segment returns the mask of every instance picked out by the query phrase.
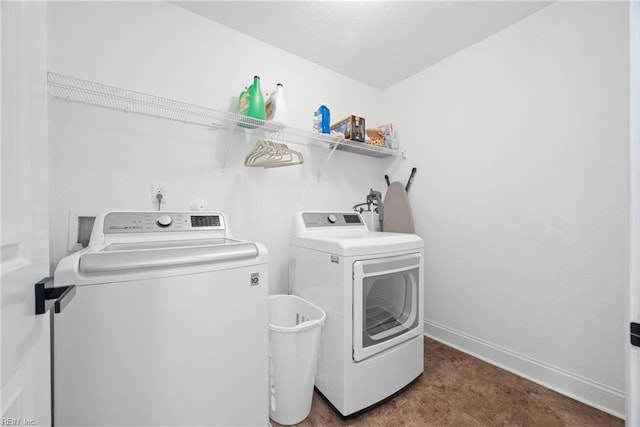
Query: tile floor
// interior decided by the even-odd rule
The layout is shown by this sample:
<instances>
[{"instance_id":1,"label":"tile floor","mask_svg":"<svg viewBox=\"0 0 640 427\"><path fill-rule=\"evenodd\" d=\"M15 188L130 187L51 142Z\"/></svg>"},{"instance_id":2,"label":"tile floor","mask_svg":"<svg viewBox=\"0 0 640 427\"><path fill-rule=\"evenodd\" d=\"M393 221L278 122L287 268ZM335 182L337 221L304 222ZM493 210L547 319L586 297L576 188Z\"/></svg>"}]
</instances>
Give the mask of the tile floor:
<instances>
[{"instance_id":1,"label":"tile floor","mask_svg":"<svg viewBox=\"0 0 640 427\"><path fill-rule=\"evenodd\" d=\"M425 338L425 370L423 375L407 390L384 404L353 419L342 421L318 394L314 392L311 415L298 426L465 426L613 426L624 427L624 421L501 369L433 340ZM272 422L275 427L279 424Z\"/></svg>"}]
</instances>

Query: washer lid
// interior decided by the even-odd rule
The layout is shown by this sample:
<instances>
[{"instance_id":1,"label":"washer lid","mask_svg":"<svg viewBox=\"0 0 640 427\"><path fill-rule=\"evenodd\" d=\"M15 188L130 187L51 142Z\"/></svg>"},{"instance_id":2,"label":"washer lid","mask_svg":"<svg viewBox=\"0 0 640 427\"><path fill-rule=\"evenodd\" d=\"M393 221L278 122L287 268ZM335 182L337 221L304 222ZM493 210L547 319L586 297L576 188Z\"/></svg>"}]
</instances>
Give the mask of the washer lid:
<instances>
[{"instance_id":1,"label":"washer lid","mask_svg":"<svg viewBox=\"0 0 640 427\"><path fill-rule=\"evenodd\" d=\"M424 246L424 242L418 235L411 234L369 231L362 231L344 232L332 234L330 233L320 233L310 236L296 236L291 239L291 245L343 256L362 255L376 254L414 250L421 250Z\"/></svg>"},{"instance_id":2,"label":"washer lid","mask_svg":"<svg viewBox=\"0 0 640 427\"><path fill-rule=\"evenodd\" d=\"M214 263L257 258L259 253L257 246L251 242L244 242L227 239L213 239L211 240L171 242L124 243L108 245L101 249L85 253L79 256L79 272L89 274L155 268L164 268L197 264Z\"/></svg>"}]
</instances>

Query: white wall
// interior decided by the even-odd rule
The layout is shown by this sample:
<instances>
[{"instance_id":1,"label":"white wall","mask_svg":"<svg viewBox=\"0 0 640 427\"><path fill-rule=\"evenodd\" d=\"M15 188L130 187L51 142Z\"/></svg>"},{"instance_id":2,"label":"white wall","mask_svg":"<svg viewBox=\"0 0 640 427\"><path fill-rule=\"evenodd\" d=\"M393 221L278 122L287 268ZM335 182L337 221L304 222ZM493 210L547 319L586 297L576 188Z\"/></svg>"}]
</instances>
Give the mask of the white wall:
<instances>
[{"instance_id":1,"label":"white wall","mask_svg":"<svg viewBox=\"0 0 640 427\"><path fill-rule=\"evenodd\" d=\"M594 3L558 2L387 90L390 111L419 171L411 191L417 233L425 239L425 309L427 333L547 385L620 415L624 413L624 331L628 190L628 106L627 11L624 2Z\"/></svg>"},{"instance_id":2,"label":"white wall","mask_svg":"<svg viewBox=\"0 0 640 427\"><path fill-rule=\"evenodd\" d=\"M269 249L271 257L271 293L282 293L288 289L288 247L291 219L297 210L348 210L356 203L364 201L371 186L382 190L384 171L395 163L392 159L378 159L342 152L336 152L319 181L317 175L329 149L294 145L289 146L304 153L305 165L274 169L244 168L243 159L253 146L253 141L240 133L234 135L227 168L220 169L228 132L208 129L55 100L50 100L52 242L51 259L54 264L67 253L68 209L154 209L150 198L151 183L166 183L168 192L166 210L188 210L198 198L207 200L209 208L226 212L236 237L263 242ZM310 130L314 111L321 104L328 105L334 118L358 113L374 124L384 121L378 101L380 93L376 90L195 15L184 9L165 2L54 2L49 5L49 71L224 110L234 107L241 89L250 83L254 74L261 75L262 89L268 92L278 82L283 82L291 126Z\"/></svg>"}]
</instances>

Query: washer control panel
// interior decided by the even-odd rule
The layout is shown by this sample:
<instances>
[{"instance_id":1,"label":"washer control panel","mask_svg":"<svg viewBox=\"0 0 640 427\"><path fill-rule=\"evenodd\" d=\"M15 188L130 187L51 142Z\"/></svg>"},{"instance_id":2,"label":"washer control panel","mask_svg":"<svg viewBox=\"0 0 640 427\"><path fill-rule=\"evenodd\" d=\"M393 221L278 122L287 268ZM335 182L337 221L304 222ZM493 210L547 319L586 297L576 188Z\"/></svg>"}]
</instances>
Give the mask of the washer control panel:
<instances>
[{"instance_id":1,"label":"washer control panel","mask_svg":"<svg viewBox=\"0 0 640 427\"><path fill-rule=\"evenodd\" d=\"M358 213L354 212L305 212L301 214L305 227L309 228L312 227L330 227L353 226L358 226L365 227L364 223Z\"/></svg>"},{"instance_id":2,"label":"washer control panel","mask_svg":"<svg viewBox=\"0 0 640 427\"><path fill-rule=\"evenodd\" d=\"M103 234L137 233L158 232L183 231L225 230L224 218L221 214L202 212L198 213L192 212L111 212L104 217Z\"/></svg>"}]
</instances>

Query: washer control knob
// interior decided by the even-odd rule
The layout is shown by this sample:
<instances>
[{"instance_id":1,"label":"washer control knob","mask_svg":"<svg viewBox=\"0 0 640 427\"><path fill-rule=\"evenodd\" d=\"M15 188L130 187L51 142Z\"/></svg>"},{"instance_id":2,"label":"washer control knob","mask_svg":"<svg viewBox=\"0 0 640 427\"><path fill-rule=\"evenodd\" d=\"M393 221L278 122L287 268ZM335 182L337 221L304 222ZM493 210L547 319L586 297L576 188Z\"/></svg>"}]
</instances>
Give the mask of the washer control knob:
<instances>
[{"instance_id":1,"label":"washer control knob","mask_svg":"<svg viewBox=\"0 0 640 427\"><path fill-rule=\"evenodd\" d=\"M335 224L337 221L337 217L333 214L329 214L327 218L330 223Z\"/></svg>"},{"instance_id":2,"label":"washer control knob","mask_svg":"<svg viewBox=\"0 0 640 427\"><path fill-rule=\"evenodd\" d=\"M173 220L171 216L167 215L162 215L156 218L156 223L159 227L163 227L164 228L168 227L172 224Z\"/></svg>"}]
</instances>

